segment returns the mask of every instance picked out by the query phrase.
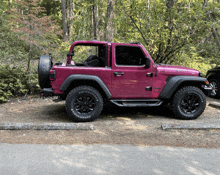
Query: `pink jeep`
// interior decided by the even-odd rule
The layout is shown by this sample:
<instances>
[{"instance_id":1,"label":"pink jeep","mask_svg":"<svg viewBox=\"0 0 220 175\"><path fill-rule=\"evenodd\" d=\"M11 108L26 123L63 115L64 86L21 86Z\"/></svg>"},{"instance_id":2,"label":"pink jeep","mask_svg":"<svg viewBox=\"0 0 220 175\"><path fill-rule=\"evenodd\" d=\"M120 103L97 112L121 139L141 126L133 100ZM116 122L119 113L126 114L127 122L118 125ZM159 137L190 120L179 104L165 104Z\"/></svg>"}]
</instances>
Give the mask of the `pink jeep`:
<instances>
[{"instance_id":1,"label":"pink jeep","mask_svg":"<svg viewBox=\"0 0 220 175\"><path fill-rule=\"evenodd\" d=\"M68 55L67 64L57 63L53 66L51 54L47 55L41 55L38 68L39 74L39 82L40 86L43 90L43 95L57 95L59 100L66 100L66 109L69 116L75 121L91 121L98 118L103 108L103 104L109 102L121 107L145 107L158 106L164 103L169 103L176 117L183 119L196 119L202 114L206 106L206 97L203 92L206 90L211 90L209 83L206 78L201 77L201 73L197 70L184 67L159 64L155 64L143 45L139 43L132 43L128 44L122 43L112 43L101 41L76 41L71 46ZM71 63L73 56L82 60L81 63ZM78 49L85 46L87 49Z\"/></svg>"}]
</instances>

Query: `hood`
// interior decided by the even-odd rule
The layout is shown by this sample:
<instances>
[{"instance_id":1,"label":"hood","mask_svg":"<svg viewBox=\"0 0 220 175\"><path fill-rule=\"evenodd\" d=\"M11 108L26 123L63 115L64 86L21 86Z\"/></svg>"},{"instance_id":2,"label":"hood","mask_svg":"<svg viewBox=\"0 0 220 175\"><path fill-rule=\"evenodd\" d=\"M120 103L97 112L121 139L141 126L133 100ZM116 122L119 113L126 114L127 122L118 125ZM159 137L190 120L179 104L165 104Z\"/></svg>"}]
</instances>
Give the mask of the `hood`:
<instances>
[{"instance_id":1,"label":"hood","mask_svg":"<svg viewBox=\"0 0 220 175\"><path fill-rule=\"evenodd\" d=\"M183 75L188 76L199 76L199 71L194 69L189 68L180 66L168 65L157 65L157 73L159 74L163 74L171 76Z\"/></svg>"}]
</instances>

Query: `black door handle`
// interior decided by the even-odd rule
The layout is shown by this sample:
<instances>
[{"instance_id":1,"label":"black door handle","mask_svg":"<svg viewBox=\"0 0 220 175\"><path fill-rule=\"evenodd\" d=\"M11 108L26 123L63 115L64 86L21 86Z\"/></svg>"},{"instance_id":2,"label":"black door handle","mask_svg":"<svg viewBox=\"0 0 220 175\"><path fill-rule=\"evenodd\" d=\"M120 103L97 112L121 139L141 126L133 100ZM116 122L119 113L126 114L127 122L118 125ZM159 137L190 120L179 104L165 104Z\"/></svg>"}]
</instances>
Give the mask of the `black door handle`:
<instances>
[{"instance_id":1,"label":"black door handle","mask_svg":"<svg viewBox=\"0 0 220 175\"><path fill-rule=\"evenodd\" d=\"M119 75L124 75L124 72L114 72L115 77Z\"/></svg>"}]
</instances>

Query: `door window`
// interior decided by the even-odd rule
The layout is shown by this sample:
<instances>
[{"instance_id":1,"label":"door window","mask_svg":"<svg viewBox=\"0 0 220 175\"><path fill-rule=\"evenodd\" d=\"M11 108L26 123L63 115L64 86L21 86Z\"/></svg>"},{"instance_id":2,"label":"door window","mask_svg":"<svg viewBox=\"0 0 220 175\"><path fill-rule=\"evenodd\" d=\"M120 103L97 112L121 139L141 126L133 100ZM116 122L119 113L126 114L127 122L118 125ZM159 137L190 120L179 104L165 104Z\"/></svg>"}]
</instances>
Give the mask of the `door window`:
<instances>
[{"instance_id":1,"label":"door window","mask_svg":"<svg viewBox=\"0 0 220 175\"><path fill-rule=\"evenodd\" d=\"M116 65L129 66L142 66L146 63L144 63L145 59L144 60L145 56L140 47L136 47L122 46L116 46Z\"/></svg>"}]
</instances>

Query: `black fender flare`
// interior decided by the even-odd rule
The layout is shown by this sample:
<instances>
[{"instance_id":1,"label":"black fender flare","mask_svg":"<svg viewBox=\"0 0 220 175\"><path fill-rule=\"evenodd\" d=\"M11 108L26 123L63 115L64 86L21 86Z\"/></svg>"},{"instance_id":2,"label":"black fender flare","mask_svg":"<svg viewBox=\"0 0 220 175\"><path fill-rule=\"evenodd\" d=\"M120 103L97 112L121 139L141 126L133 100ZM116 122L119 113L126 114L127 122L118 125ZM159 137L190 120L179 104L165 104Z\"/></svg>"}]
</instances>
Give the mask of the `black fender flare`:
<instances>
[{"instance_id":1,"label":"black fender flare","mask_svg":"<svg viewBox=\"0 0 220 175\"><path fill-rule=\"evenodd\" d=\"M67 90L67 89L72 82L76 80L90 80L94 81L99 84L102 89L108 98L110 99L112 96L109 90L103 81L97 76L92 75L80 74L73 74L75 75L71 75L66 78L62 84L60 88L60 91L64 91Z\"/></svg>"},{"instance_id":2,"label":"black fender flare","mask_svg":"<svg viewBox=\"0 0 220 175\"><path fill-rule=\"evenodd\" d=\"M188 76L175 76L173 77L169 77L167 78L167 82L165 86L161 92L159 96L160 99L170 99L173 94L182 83L187 82L187 83L189 82L193 82L195 84L196 82L200 84L198 85L202 84L206 85L206 83L204 82L208 81L207 79L202 77Z\"/></svg>"}]
</instances>

